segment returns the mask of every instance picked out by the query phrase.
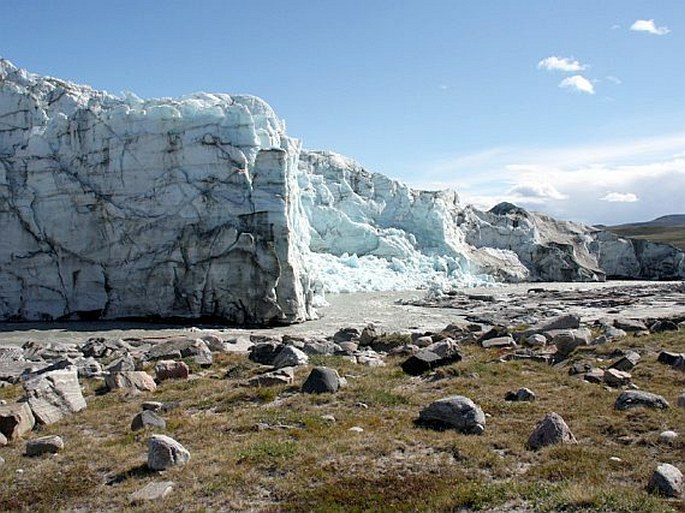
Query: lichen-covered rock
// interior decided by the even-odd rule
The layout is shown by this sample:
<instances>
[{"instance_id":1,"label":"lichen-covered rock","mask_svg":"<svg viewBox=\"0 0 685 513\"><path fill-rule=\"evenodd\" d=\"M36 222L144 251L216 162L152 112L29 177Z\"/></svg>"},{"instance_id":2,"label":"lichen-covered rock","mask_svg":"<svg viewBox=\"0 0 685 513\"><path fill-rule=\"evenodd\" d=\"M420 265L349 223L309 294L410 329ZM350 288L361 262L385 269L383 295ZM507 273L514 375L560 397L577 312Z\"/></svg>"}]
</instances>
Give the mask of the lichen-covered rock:
<instances>
[{"instance_id":1,"label":"lichen-covered rock","mask_svg":"<svg viewBox=\"0 0 685 513\"><path fill-rule=\"evenodd\" d=\"M430 427L440 429L453 429L468 434L483 434L486 420L484 411L470 399L463 396L451 396L435 401L421 411L419 415L418 423Z\"/></svg>"},{"instance_id":2,"label":"lichen-covered rock","mask_svg":"<svg viewBox=\"0 0 685 513\"><path fill-rule=\"evenodd\" d=\"M662 396L644 391L634 390L629 390L621 393L614 405L615 409L620 410L625 410L636 407L645 407L657 409L665 409L669 408L669 403Z\"/></svg>"},{"instance_id":3,"label":"lichen-covered rock","mask_svg":"<svg viewBox=\"0 0 685 513\"><path fill-rule=\"evenodd\" d=\"M577 443L577 440L562 417L555 412L551 412L544 417L535 428L528 439L526 445L527 449L537 450L543 447L551 445L560 444Z\"/></svg>"}]
</instances>

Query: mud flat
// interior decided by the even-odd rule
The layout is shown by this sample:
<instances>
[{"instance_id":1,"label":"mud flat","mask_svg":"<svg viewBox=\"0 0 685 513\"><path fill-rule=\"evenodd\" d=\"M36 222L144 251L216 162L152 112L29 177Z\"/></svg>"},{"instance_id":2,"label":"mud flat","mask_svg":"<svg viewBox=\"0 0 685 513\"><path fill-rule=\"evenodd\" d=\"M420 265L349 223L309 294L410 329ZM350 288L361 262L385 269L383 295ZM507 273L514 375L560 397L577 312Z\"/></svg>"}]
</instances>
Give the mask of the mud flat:
<instances>
[{"instance_id":1,"label":"mud flat","mask_svg":"<svg viewBox=\"0 0 685 513\"><path fill-rule=\"evenodd\" d=\"M29 340L48 340L58 342L81 343L90 337L127 338L170 337L196 331L216 333L223 338L236 337L248 339L253 334L286 334L302 336L325 337L346 326L362 327L370 323L384 331L436 331L456 320L463 319L486 324L532 324L563 313L577 313L586 320L621 317L639 319L671 318L682 321L685 317L685 282L631 282L613 281L601 283L524 283L487 287L458 289L442 295L428 295L426 291L376 292L331 295L327 297L328 305L319 309L320 319L299 324L266 329L244 329L215 325L198 324L190 321L186 324L171 324L115 321L28 323L3 323L0 327L0 344L22 344ZM236 350L247 349L241 344L236 344Z\"/></svg>"}]
</instances>

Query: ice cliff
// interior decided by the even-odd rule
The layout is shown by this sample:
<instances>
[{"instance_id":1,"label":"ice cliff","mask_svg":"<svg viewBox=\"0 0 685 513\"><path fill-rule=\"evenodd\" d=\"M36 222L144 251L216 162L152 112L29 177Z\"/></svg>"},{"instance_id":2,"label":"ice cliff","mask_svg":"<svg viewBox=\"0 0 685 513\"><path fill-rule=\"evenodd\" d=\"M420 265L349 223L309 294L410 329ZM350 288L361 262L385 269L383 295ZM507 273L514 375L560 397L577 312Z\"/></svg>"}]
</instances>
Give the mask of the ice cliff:
<instances>
[{"instance_id":1,"label":"ice cliff","mask_svg":"<svg viewBox=\"0 0 685 513\"><path fill-rule=\"evenodd\" d=\"M370 173L351 160L334 153L303 150L299 142L287 136L284 124L266 103L256 97L200 93L178 98L143 100L132 94L116 96L53 78L31 74L0 59L0 320L147 317L217 318L228 322L261 324L298 322L315 316L314 306L325 291L383 290L460 285L506 280L601 280L607 277L648 278L685 278L684 254L670 246L627 240L583 225L562 222L503 203L487 213L460 204L456 192L415 191L380 174Z\"/></svg>"}]
</instances>

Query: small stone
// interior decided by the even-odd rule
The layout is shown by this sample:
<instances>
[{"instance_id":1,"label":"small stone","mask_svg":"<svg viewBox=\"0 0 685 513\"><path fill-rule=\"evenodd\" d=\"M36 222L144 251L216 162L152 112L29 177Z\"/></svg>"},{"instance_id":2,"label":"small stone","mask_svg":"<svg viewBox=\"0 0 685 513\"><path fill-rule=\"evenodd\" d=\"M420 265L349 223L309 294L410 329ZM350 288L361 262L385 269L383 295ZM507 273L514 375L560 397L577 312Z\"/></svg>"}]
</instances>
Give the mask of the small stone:
<instances>
[{"instance_id":1,"label":"small stone","mask_svg":"<svg viewBox=\"0 0 685 513\"><path fill-rule=\"evenodd\" d=\"M678 407L680 407L685 408L685 393L678 395L677 403Z\"/></svg>"},{"instance_id":2,"label":"small stone","mask_svg":"<svg viewBox=\"0 0 685 513\"><path fill-rule=\"evenodd\" d=\"M166 428L166 424L165 420L154 412L149 410L144 410L138 413L133 419L130 426L132 431L153 427L153 428L164 429Z\"/></svg>"},{"instance_id":3,"label":"small stone","mask_svg":"<svg viewBox=\"0 0 685 513\"><path fill-rule=\"evenodd\" d=\"M637 365L641 358L637 352L633 351L627 351L623 357L612 363L609 367L611 369L615 369L621 371L629 371Z\"/></svg>"},{"instance_id":4,"label":"small stone","mask_svg":"<svg viewBox=\"0 0 685 513\"><path fill-rule=\"evenodd\" d=\"M632 377L630 373L624 372L613 368L609 368L604 372L603 379L604 383L611 387L621 387L629 385L631 381Z\"/></svg>"},{"instance_id":5,"label":"small stone","mask_svg":"<svg viewBox=\"0 0 685 513\"><path fill-rule=\"evenodd\" d=\"M468 434L483 434L486 420L483 410L470 399L463 396L451 396L435 401L421 411L419 415L418 423L436 429L453 429Z\"/></svg>"},{"instance_id":6,"label":"small stone","mask_svg":"<svg viewBox=\"0 0 685 513\"><path fill-rule=\"evenodd\" d=\"M639 332L647 330L647 326L642 321L633 319L628 319L624 318L614 320L614 327L623 330L627 332Z\"/></svg>"},{"instance_id":7,"label":"small stone","mask_svg":"<svg viewBox=\"0 0 685 513\"><path fill-rule=\"evenodd\" d=\"M540 334L534 333L525 338L525 345L532 347L543 347L547 345L547 339L544 335Z\"/></svg>"},{"instance_id":8,"label":"small stone","mask_svg":"<svg viewBox=\"0 0 685 513\"><path fill-rule=\"evenodd\" d=\"M678 331L679 329L678 325L674 322L669 320L660 320L653 323L649 328L649 332L656 333L670 331Z\"/></svg>"},{"instance_id":9,"label":"small stone","mask_svg":"<svg viewBox=\"0 0 685 513\"><path fill-rule=\"evenodd\" d=\"M320 418L325 421L328 422L334 423L336 422L336 418L332 415L328 414L324 415L323 414Z\"/></svg>"},{"instance_id":10,"label":"small stone","mask_svg":"<svg viewBox=\"0 0 685 513\"><path fill-rule=\"evenodd\" d=\"M609 460L615 463L622 463L623 461L622 459L618 457L613 456L609 458Z\"/></svg>"},{"instance_id":11,"label":"small stone","mask_svg":"<svg viewBox=\"0 0 685 513\"><path fill-rule=\"evenodd\" d=\"M249 379L248 384L249 386L260 387L265 387L281 385L289 385L294 383L294 371L293 367L285 367L280 369L255 376Z\"/></svg>"},{"instance_id":12,"label":"small stone","mask_svg":"<svg viewBox=\"0 0 685 513\"><path fill-rule=\"evenodd\" d=\"M327 367L314 367L302 387L302 392L312 394L329 393L333 393L337 392L341 385L340 381L340 377L337 371Z\"/></svg>"},{"instance_id":13,"label":"small stone","mask_svg":"<svg viewBox=\"0 0 685 513\"><path fill-rule=\"evenodd\" d=\"M4 458L0 457L0 469L1 471L4 466L5 466L5 462Z\"/></svg>"},{"instance_id":14,"label":"small stone","mask_svg":"<svg viewBox=\"0 0 685 513\"><path fill-rule=\"evenodd\" d=\"M358 340L361 334L357 328L350 327L346 328L343 328L339 330L334 334L333 339L334 342L339 344L343 342L348 342Z\"/></svg>"},{"instance_id":15,"label":"small stone","mask_svg":"<svg viewBox=\"0 0 685 513\"><path fill-rule=\"evenodd\" d=\"M599 384L603 382L604 380L605 371L601 369L597 368L591 368L591 370L583 375L583 380L590 383Z\"/></svg>"},{"instance_id":16,"label":"small stone","mask_svg":"<svg viewBox=\"0 0 685 513\"><path fill-rule=\"evenodd\" d=\"M677 432L671 430L667 430L662 432L661 432L659 436L659 442L663 443L670 444L674 443L678 437L679 436Z\"/></svg>"},{"instance_id":17,"label":"small stone","mask_svg":"<svg viewBox=\"0 0 685 513\"><path fill-rule=\"evenodd\" d=\"M629 390L621 393L615 403L614 408L618 410L626 410L632 408L641 406L658 409L665 409L669 408L669 403L661 396L652 393L636 390Z\"/></svg>"},{"instance_id":18,"label":"small stone","mask_svg":"<svg viewBox=\"0 0 685 513\"><path fill-rule=\"evenodd\" d=\"M173 380L183 380L189 378L190 370L187 364L181 361L167 360L158 360L155 365L155 374L158 381Z\"/></svg>"},{"instance_id":19,"label":"small stone","mask_svg":"<svg viewBox=\"0 0 685 513\"><path fill-rule=\"evenodd\" d=\"M677 498L681 496L685 488L682 472L676 467L670 464L664 463L658 465L651 477L647 487L648 491L653 494Z\"/></svg>"},{"instance_id":20,"label":"small stone","mask_svg":"<svg viewBox=\"0 0 685 513\"><path fill-rule=\"evenodd\" d=\"M660 363L667 365L671 365L675 364L678 359L682 356L680 353L676 353L667 351L661 351L658 356L657 361Z\"/></svg>"},{"instance_id":21,"label":"small stone","mask_svg":"<svg viewBox=\"0 0 685 513\"><path fill-rule=\"evenodd\" d=\"M165 481L161 482L151 482L141 489L131 494L130 498L131 502L136 503L160 500L169 495L173 489L175 483L171 481Z\"/></svg>"},{"instance_id":22,"label":"small stone","mask_svg":"<svg viewBox=\"0 0 685 513\"><path fill-rule=\"evenodd\" d=\"M527 449L537 450L548 445L577 443L577 440L562 417L556 413L553 412L546 415L542 421L537 425L531 434L526 444Z\"/></svg>"},{"instance_id":23,"label":"small stone","mask_svg":"<svg viewBox=\"0 0 685 513\"><path fill-rule=\"evenodd\" d=\"M136 370L136 366L135 362L130 354L126 354L111 362L110 364L106 366L104 370L109 373L134 371Z\"/></svg>"},{"instance_id":24,"label":"small stone","mask_svg":"<svg viewBox=\"0 0 685 513\"><path fill-rule=\"evenodd\" d=\"M356 404L355 402L355 407L362 409L367 409L369 408L368 404L361 402L357 402Z\"/></svg>"},{"instance_id":25,"label":"small stone","mask_svg":"<svg viewBox=\"0 0 685 513\"><path fill-rule=\"evenodd\" d=\"M482 348L503 348L516 347L517 345L513 338L508 335L503 337L497 337L488 339L481 342Z\"/></svg>"},{"instance_id":26,"label":"small stone","mask_svg":"<svg viewBox=\"0 0 685 513\"><path fill-rule=\"evenodd\" d=\"M190 458L190 454L179 442L168 436L155 434L151 436L148 442L148 458L147 463L149 468L153 470L164 470L174 466L186 464Z\"/></svg>"},{"instance_id":27,"label":"small stone","mask_svg":"<svg viewBox=\"0 0 685 513\"><path fill-rule=\"evenodd\" d=\"M55 454L64 448L64 443L61 437L56 435L51 435L34 439L27 442L25 456L32 457L40 456L44 454Z\"/></svg>"},{"instance_id":28,"label":"small stone","mask_svg":"<svg viewBox=\"0 0 685 513\"><path fill-rule=\"evenodd\" d=\"M0 431L0 447L3 447L7 445L8 443L8 441L4 434L3 435Z\"/></svg>"},{"instance_id":29,"label":"small stone","mask_svg":"<svg viewBox=\"0 0 685 513\"><path fill-rule=\"evenodd\" d=\"M364 432L364 429L358 426L354 426L350 428L349 427L348 431L356 433L360 433Z\"/></svg>"},{"instance_id":30,"label":"small stone","mask_svg":"<svg viewBox=\"0 0 685 513\"><path fill-rule=\"evenodd\" d=\"M427 335L416 338L413 342L413 344L421 348L424 348L433 344L433 340L431 336Z\"/></svg>"},{"instance_id":31,"label":"small stone","mask_svg":"<svg viewBox=\"0 0 685 513\"><path fill-rule=\"evenodd\" d=\"M157 411L161 410L163 406L163 402L153 401L146 401L141 404L141 408L142 410L153 411Z\"/></svg>"},{"instance_id":32,"label":"small stone","mask_svg":"<svg viewBox=\"0 0 685 513\"><path fill-rule=\"evenodd\" d=\"M510 391L505 394L505 400L508 401L516 401L514 402L526 401L530 402L535 400L536 396L534 392L527 388L523 387L515 391Z\"/></svg>"},{"instance_id":33,"label":"small stone","mask_svg":"<svg viewBox=\"0 0 685 513\"><path fill-rule=\"evenodd\" d=\"M544 325L539 328L539 331L548 331L564 329L576 329L580 327L580 316L573 314L568 314L556 318L548 322Z\"/></svg>"},{"instance_id":34,"label":"small stone","mask_svg":"<svg viewBox=\"0 0 685 513\"><path fill-rule=\"evenodd\" d=\"M557 353L563 357L567 357L577 348L581 346L588 346L590 343L592 335L589 329L585 328L581 328L579 329L563 330L554 334L550 344L556 345Z\"/></svg>"}]
</instances>

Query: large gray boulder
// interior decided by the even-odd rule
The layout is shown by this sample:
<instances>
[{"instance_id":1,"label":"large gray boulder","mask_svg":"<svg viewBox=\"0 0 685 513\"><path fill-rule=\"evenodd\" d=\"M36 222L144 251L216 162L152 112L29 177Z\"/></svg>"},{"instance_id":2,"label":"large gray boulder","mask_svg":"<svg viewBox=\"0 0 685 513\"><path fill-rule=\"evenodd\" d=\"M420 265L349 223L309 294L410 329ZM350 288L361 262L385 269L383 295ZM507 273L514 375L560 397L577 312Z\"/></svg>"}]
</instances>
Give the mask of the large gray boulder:
<instances>
[{"instance_id":1,"label":"large gray boulder","mask_svg":"<svg viewBox=\"0 0 685 513\"><path fill-rule=\"evenodd\" d=\"M148 442L148 455L147 464L150 469L155 470L165 470L172 467L186 464L190 458L190 454L183 445L172 438L165 435L156 434L151 436Z\"/></svg>"},{"instance_id":2,"label":"large gray boulder","mask_svg":"<svg viewBox=\"0 0 685 513\"><path fill-rule=\"evenodd\" d=\"M421 411L419 414L418 424L437 429L454 429L463 433L470 434L481 434L484 432L486 420L483 410L470 399L466 397L457 395L448 397L435 401Z\"/></svg>"},{"instance_id":3,"label":"large gray boulder","mask_svg":"<svg viewBox=\"0 0 685 513\"><path fill-rule=\"evenodd\" d=\"M588 346L593 338L590 330L586 328L578 328L580 329L561 330L556 332L552 332L553 336L551 340L551 344L554 344L557 350L557 354L563 357L568 357L576 348L583 346Z\"/></svg>"},{"instance_id":4,"label":"large gray boulder","mask_svg":"<svg viewBox=\"0 0 685 513\"><path fill-rule=\"evenodd\" d=\"M66 416L85 409L87 405L81 390L76 368L66 369L47 372L25 381L23 385L27 395L29 405L37 421L42 424L51 424L57 422Z\"/></svg>"},{"instance_id":5,"label":"large gray boulder","mask_svg":"<svg viewBox=\"0 0 685 513\"><path fill-rule=\"evenodd\" d=\"M62 437L55 435L47 435L49 436L40 437L27 442L25 452L25 456L32 457L40 456L44 454L54 454L60 451L64 448L64 443Z\"/></svg>"},{"instance_id":6,"label":"large gray boulder","mask_svg":"<svg viewBox=\"0 0 685 513\"><path fill-rule=\"evenodd\" d=\"M555 412L551 412L544 417L537 425L527 440L526 447L532 450L537 450L549 445L562 444L577 443L577 440L562 417Z\"/></svg>"},{"instance_id":7,"label":"large gray boulder","mask_svg":"<svg viewBox=\"0 0 685 513\"><path fill-rule=\"evenodd\" d=\"M147 428L166 429L166 421L156 413L150 410L143 410L137 414L132 420L131 425L131 430L135 431Z\"/></svg>"}]
</instances>

